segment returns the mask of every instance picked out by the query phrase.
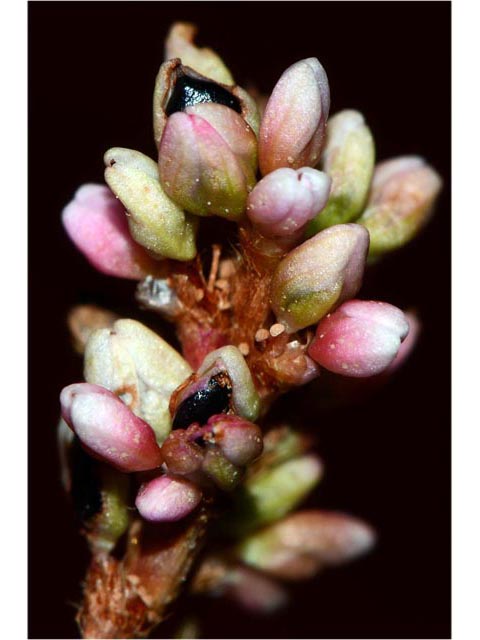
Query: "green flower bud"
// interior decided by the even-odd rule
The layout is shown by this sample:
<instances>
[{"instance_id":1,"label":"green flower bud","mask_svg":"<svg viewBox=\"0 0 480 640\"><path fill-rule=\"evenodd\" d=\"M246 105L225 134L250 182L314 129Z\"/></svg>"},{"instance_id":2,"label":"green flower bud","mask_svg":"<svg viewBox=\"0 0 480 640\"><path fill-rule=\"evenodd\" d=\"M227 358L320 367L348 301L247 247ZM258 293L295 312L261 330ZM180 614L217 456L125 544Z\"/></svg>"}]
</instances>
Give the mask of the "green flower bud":
<instances>
[{"instance_id":1,"label":"green flower bud","mask_svg":"<svg viewBox=\"0 0 480 640\"><path fill-rule=\"evenodd\" d=\"M358 220L370 233L370 246L369 257L376 257L401 247L410 241L427 223L432 215L434 202L441 188L442 182L440 176L421 157L402 157L383 162L376 167L369 199L366 210Z\"/></svg>"},{"instance_id":2,"label":"green flower bud","mask_svg":"<svg viewBox=\"0 0 480 640\"><path fill-rule=\"evenodd\" d=\"M115 322L112 328L99 329L92 333L86 345L84 368L85 379L90 383L100 385L118 395L133 412L147 422L154 429L158 442L163 442L170 431L172 421L169 409L170 394L191 374L191 369L182 356L158 335L137 321L128 319L122 319Z\"/></svg>"},{"instance_id":3,"label":"green flower bud","mask_svg":"<svg viewBox=\"0 0 480 640\"><path fill-rule=\"evenodd\" d=\"M279 322L283 323L290 332L304 328L317 322L331 310L345 300L354 296L360 288L369 242L368 234L362 226L356 224L334 225L323 231L294 249L280 262L272 279L270 297L272 308Z\"/></svg>"},{"instance_id":4,"label":"green flower bud","mask_svg":"<svg viewBox=\"0 0 480 640\"><path fill-rule=\"evenodd\" d=\"M195 235L197 224L196 218L185 213L164 192L159 181L157 164L152 160L138 151L121 148L112 148L104 155L105 167L105 181L127 209L130 232L136 241L151 252L157 259L161 257L184 261L192 260L196 256Z\"/></svg>"},{"instance_id":5,"label":"green flower bud","mask_svg":"<svg viewBox=\"0 0 480 640\"><path fill-rule=\"evenodd\" d=\"M346 110L335 115L328 121L326 146L323 153L323 159L322 170L332 178L332 186L327 206L309 223L308 232L310 236L321 230L336 224L346 223L355 220L361 213L365 204L372 179L375 156L375 150L373 137L362 116L358 111Z\"/></svg>"},{"instance_id":6,"label":"green flower bud","mask_svg":"<svg viewBox=\"0 0 480 640\"><path fill-rule=\"evenodd\" d=\"M310 491L314 488L321 478L323 473L323 465L317 456L310 454L288 460L272 468L267 469L249 477L233 495L234 503L228 514L228 520L224 521L224 526L232 535L241 536L259 527L282 518L304 500Z\"/></svg>"}]
</instances>

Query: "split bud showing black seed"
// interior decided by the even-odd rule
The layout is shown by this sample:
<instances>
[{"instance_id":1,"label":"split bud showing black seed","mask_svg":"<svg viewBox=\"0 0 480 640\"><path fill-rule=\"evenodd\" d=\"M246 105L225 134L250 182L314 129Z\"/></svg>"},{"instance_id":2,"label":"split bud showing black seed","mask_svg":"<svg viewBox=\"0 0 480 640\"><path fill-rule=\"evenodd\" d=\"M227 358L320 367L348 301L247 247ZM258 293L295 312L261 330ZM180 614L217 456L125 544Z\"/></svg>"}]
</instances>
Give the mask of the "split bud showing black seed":
<instances>
[{"instance_id":1,"label":"split bud showing black seed","mask_svg":"<svg viewBox=\"0 0 480 640\"><path fill-rule=\"evenodd\" d=\"M215 414L227 412L230 408L232 395L232 387L230 379L226 373L222 372L208 379L200 380L200 384L196 385L198 388L181 402L176 411L172 426L173 429L185 429L193 423L197 422L201 424L205 423L209 417Z\"/></svg>"}]
</instances>

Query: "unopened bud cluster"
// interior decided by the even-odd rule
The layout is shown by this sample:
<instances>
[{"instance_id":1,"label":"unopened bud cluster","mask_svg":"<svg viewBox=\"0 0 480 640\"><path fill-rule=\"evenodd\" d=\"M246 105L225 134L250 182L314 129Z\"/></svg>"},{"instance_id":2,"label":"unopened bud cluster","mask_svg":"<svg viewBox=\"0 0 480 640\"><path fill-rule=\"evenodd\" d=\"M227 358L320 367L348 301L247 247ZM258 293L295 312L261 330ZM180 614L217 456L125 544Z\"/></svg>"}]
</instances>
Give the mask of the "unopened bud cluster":
<instances>
[{"instance_id":1,"label":"unopened bud cluster","mask_svg":"<svg viewBox=\"0 0 480 640\"><path fill-rule=\"evenodd\" d=\"M263 432L269 408L278 395L319 377L319 387L339 377L377 379L391 375L410 353L418 336L419 318L388 303L357 298L369 264L412 240L428 221L441 186L441 178L422 158L412 155L375 163L375 138L362 113L349 108L330 117L330 91L326 71L316 57L297 61L284 71L268 98L256 100L237 84L228 68L214 51L196 46L194 26L181 23L172 26L153 90L153 126L157 155L154 159L137 150L115 147L105 151L105 185L83 184L63 211L65 232L94 268L107 275L138 281L137 298L141 305L174 323L183 353L142 323L88 306L76 309L69 319L77 350L84 353L84 381L67 386L61 393L61 445L65 459L72 460L71 450L91 461L93 475L103 488L84 524L94 550L111 550L136 517L151 522L177 522L204 511L223 492L227 508L214 525L230 541L226 554L207 559L193 583L199 593L210 580L210 567L218 578L215 589L254 609L273 610L285 597L276 580L301 579L367 551L376 536L368 525L347 515L314 510L292 513L320 482L324 466L302 434L286 425ZM198 230L212 229L216 217L221 238L209 243ZM256 605L249 596L250 587L260 589ZM75 491L74 473L67 483Z\"/></svg>"}]
</instances>

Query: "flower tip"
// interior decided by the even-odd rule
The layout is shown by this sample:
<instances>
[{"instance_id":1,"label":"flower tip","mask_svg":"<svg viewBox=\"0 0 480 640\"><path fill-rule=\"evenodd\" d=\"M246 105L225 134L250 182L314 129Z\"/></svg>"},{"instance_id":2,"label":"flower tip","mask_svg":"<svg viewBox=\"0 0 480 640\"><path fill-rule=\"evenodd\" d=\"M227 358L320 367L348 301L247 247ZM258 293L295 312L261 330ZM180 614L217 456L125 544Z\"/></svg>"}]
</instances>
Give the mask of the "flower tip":
<instances>
[{"instance_id":1,"label":"flower tip","mask_svg":"<svg viewBox=\"0 0 480 640\"><path fill-rule=\"evenodd\" d=\"M259 163L263 176L281 167L298 168L302 166L315 166L319 160L325 134L325 128L330 105L330 95L327 75L317 58L308 58L292 65L284 72L276 85L266 106L259 133Z\"/></svg>"}]
</instances>

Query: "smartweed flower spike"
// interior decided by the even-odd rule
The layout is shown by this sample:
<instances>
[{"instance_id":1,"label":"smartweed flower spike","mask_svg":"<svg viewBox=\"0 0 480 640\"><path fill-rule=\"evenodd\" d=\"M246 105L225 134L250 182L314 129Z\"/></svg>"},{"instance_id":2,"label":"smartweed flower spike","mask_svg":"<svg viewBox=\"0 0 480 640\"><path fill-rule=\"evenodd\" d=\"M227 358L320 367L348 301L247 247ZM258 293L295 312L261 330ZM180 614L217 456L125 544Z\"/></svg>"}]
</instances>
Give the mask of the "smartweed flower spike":
<instances>
[{"instance_id":1,"label":"smartweed flower spike","mask_svg":"<svg viewBox=\"0 0 480 640\"><path fill-rule=\"evenodd\" d=\"M325 129L330 106L330 94L327 76L320 62L315 58L308 58L292 65L283 74L274 89L263 114L259 135L259 163L263 176L281 167L299 168L303 166L315 166L319 160L325 136Z\"/></svg>"},{"instance_id":2,"label":"smartweed flower spike","mask_svg":"<svg viewBox=\"0 0 480 640\"><path fill-rule=\"evenodd\" d=\"M120 148L112 148L105 154L104 161L106 166L105 179L110 188L123 204L128 213L128 221L130 232L135 240L157 258L170 258L187 262L196 256L195 236L197 220L187 214L168 198L159 182L157 165L151 159L137 151Z\"/></svg>"},{"instance_id":3,"label":"smartweed flower spike","mask_svg":"<svg viewBox=\"0 0 480 640\"><path fill-rule=\"evenodd\" d=\"M245 209L248 193L254 186L257 160L256 139L253 131L241 116L232 109L222 105L209 102L187 107L184 112L176 112L168 118L160 144L159 155L159 169L161 182L166 193L178 204L188 211L201 216L214 215L236 220L242 216Z\"/></svg>"},{"instance_id":4,"label":"smartweed flower spike","mask_svg":"<svg viewBox=\"0 0 480 640\"><path fill-rule=\"evenodd\" d=\"M184 587L190 597L197 594L227 597L252 612L269 614L287 602L286 586L278 582L312 577L324 568L354 558L372 547L376 536L366 523L346 515L320 511L294 512L322 480L323 465L312 445L318 407L364 397L382 386L410 355L418 337L419 320L387 303L356 300L370 249L372 260L408 242L428 220L442 180L421 158L407 155L374 166L375 146L362 114L350 109L329 117L330 93L326 72L316 57L300 60L285 70L269 97L244 92L216 52L195 44L196 27L180 22L170 28L153 94L153 127L158 158L151 159L139 151L115 147L104 154L106 187L84 184L62 214L67 234L92 265L105 274L137 280L136 299L146 314L156 314L172 324L182 355L144 324L89 305L73 309L68 320L77 352L84 355L84 382L63 389L59 441L63 482L70 493L92 553L77 621L84 637L144 637L168 615L167 608ZM296 425L275 421L274 403L281 394L311 382L302 397L312 421L309 432L298 411L284 417ZM215 215L230 222L206 220Z\"/></svg>"},{"instance_id":5,"label":"smartweed flower spike","mask_svg":"<svg viewBox=\"0 0 480 640\"><path fill-rule=\"evenodd\" d=\"M387 303L357 300L350 300L322 320L317 327L315 338L309 348L309 355L322 366L331 371L345 376L360 377L368 377L382 372L390 365L398 353L401 342L408 334L409 326L406 318L401 310Z\"/></svg>"},{"instance_id":6,"label":"smartweed flower spike","mask_svg":"<svg viewBox=\"0 0 480 640\"><path fill-rule=\"evenodd\" d=\"M358 222L366 227L370 235L370 256L378 256L401 247L412 239L425 225L431 217L435 200L441 188L442 182L438 174L420 157L407 156L383 162L376 167L373 179L371 192L367 207Z\"/></svg>"},{"instance_id":7,"label":"smartweed flower spike","mask_svg":"<svg viewBox=\"0 0 480 640\"><path fill-rule=\"evenodd\" d=\"M369 551L375 542L375 535L371 527L362 521L344 514L311 510L298 512L248 537L239 545L237 552L241 560L251 566L283 579L297 580L313 577L322 567L341 564Z\"/></svg>"},{"instance_id":8,"label":"smartweed flower spike","mask_svg":"<svg viewBox=\"0 0 480 640\"><path fill-rule=\"evenodd\" d=\"M271 288L271 304L278 320L284 324L290 332L307 327L315 323L343 301L352 297L357 293L361 285L369 241L368 232L361 226L356 224L334 225L323 231L290 252L280 263L273 277Z\"/></svg>"},{"instance_id":9,"label":"smartweed flower spike","mask_svg":"<svg viewBox=\"0 0 480 640\"><path fill-rule=\"evenodd\" d=\"M321 168L332 178L332 188L327 206L322 211L318 210L318 214L309 226L309 234L313 235L319 231L335 224L347 223L356 219L363 211L372 179L375 156L375 150L373 137L360 112L352 110L346 110L336 114L328 121L326 142L322 157Z\"/></svg>"},{"instance_id":10,"label":"smartweed flower spike","mask_svg":"<svg viewBox=\"0 0 480 640\"><path fill-rule=\"evenodd\" d=\"M154 332L135 320L123 319L115 322L112 327L94 331L88 340L85 351L84 370L85 379L90 383L100 385L117 394L134 413L146 421L154 430L160 443L164 440L171 428L171 416L169 410L170 395L191 373L190 367L180 354Z\"/></svg>"},{"instance_id":11,"label":"smartweed flower spike","mask_svg":"<svg viewBox=\"0 0 480 640\"><path fill-rule=\"evenodd\" d=\"M251 221L256 225L263 235L270 237L289 237L295 239L305 226L327 203L331 182L330 178L324 173L308 167L304 167L297 170L286 168L280 168L268 174L256 185L248 197L247 214Z\"/></svg>"},{"instance_id":12,"label":"smartweed flower spike","mask_svg":"<svg viewBox=\"0 0 480 640\"><path fill-rule=\"evenodd\" d=\"M63 418L75 432L89 452L120 470L125 472L142 471L157 467L162 463L161 454L152 429L146 422L134 415L117 396L100 386L86 383L78 383L64 388L60 396Z\"/></svg>"},{"instance_id":13,"label":"smartweed flower spike","mask_svg":"<svg viewBox=\"0 0 480 640\"><path fill-rule=\"evenodd\" d=\"M149 256L142 247L137 244L130 235L123 207L113 195L108 188L102 185L86 184L77 190L73 200L63 209L62 222L71 240L93 266L101 272L116 277L140 280L151 274L156 274L159 269L158 262Z\"/></svg>"},{"instance_id":14,"label":"smartweed flower spike","mask_svg":"<svg viewBox=\"0 0 480 640\"><path fill-rule=\"evenodd\" d=\"M155 522L172 522L182 519L197 507L201 500L203 494L194 484L183 478L179 478L162 475L142 485L138 493L135 504L140 514L147 520Z\"/></svg>"}]
</instances>

